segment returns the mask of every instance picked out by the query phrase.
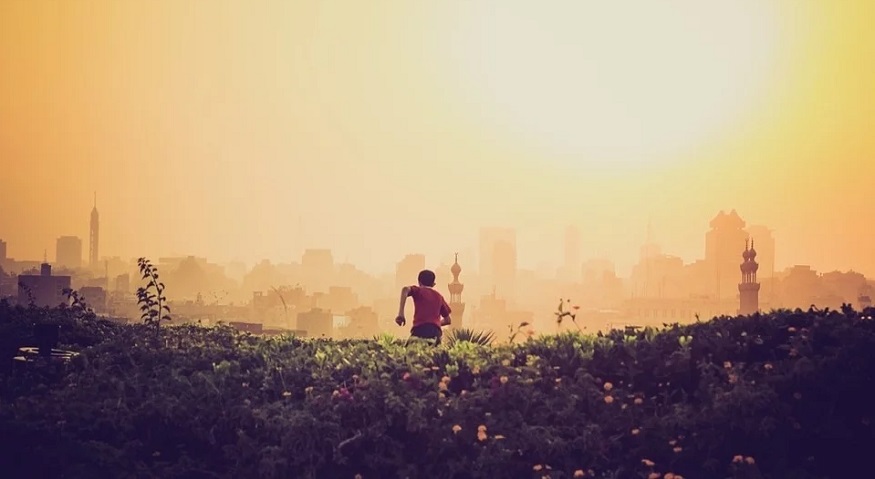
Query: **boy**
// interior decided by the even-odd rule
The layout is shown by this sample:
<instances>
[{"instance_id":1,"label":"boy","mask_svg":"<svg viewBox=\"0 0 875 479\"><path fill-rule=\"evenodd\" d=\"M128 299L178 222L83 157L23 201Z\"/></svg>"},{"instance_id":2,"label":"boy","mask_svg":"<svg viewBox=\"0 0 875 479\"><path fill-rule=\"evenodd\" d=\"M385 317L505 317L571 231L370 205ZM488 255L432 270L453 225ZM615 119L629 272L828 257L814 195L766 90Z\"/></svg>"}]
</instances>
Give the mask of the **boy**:
<instances>
[{"instance_id":1,"label":"boy","mask_svg":"<svg viewBox=\"0 0 875 479\"><path fill-rule=\"evenodd\" d=\"M409 286L402 288L401 292L399 312L395 322L400 326L404 326L406 322L404 311L408 296L413 298L415 308L413 325L411 331L413 337L435 340L436 344L440 344L442 333L441 327L451 325L451 310L441 294L433 288L435 284L435 274L429 270L422 270L418 276L418 286Z\"/></svg>"}]
</instances>

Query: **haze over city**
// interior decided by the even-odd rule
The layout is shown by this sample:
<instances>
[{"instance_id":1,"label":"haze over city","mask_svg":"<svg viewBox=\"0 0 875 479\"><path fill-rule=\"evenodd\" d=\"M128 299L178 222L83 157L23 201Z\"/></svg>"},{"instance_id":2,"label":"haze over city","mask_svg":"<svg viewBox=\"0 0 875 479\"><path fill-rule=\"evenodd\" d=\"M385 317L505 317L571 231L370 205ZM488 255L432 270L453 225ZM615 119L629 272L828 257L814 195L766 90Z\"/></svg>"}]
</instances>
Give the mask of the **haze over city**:
<instances>
[{"instance_id":1,"label":"haze over city","mask_svg":"<svg viewBox=\"0 0 875 479\"><path fill-rule=\"evenodd\" d=\"M771 226L781 247L778 268L807 263L820 270L857 270L875 276L869 186L875 170L872 119L875 108L875 33L867 26L875 11L872 2L763 2L754 0L657 5L644 2L556 2L549 9L522 2L435 3L381 2L331 4L324 2L265 2L255 9L243 2L215 1L206 9L186 2L3 2L0 6L0 191L4 191L0 227L11 257L39 259L59 235L87 235L87 216L95 190L102 215L104 254L123 257L195 254L219 261L292 260L308 247L323 247L373 273L388 272L403 252L422 252L433 262L458 250L475 252L478 227L495 225L518 228L520 266L559 265L561 233L569 223L580 227L583 255L611 257L621 272L629 272L650 221L663 249L691 261L704 253L700 234L716 211L736 208L749 221Z\"/></svg>"}]
</instances>

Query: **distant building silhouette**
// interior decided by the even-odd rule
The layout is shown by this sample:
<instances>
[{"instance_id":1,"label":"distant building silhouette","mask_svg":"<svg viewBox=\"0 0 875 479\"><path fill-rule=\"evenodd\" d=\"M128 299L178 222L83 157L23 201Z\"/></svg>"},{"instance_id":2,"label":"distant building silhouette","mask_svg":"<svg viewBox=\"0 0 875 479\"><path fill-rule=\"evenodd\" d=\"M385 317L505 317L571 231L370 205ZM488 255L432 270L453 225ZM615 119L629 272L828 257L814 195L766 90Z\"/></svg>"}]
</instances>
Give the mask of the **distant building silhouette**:
<instances>
[{"instance_id":1,"label":"distant building silhouette","mask_svg":"<svg viewBox=\"0 0 875 479\"><path fill-rule=\"evenodd\" d=\"M302 279L310 291L327 291L331 283L335 267L332 251L329 249L306 249L302 255L301 264Z\"/></svg>"},{"instance_id":2,"label":"distant building silhouette","mask_svg":"<svg viewBox=\"0 0 875 479\"><path fill-rule=\"evenodd\" d=\"M71 282L71 276L53 276L51 265L46 262L41 263L40 274L24 274L18 276L18 303L22 305L28 305L33 299L33 304L38 307L56 307L63 303L67 303L68 300L63 290L70 288Z\"/></svg>"},{"instance_id":3,"label":"distant building silhouette","mask_svg":"<svg viewBox=\"0 0 875 479\"><path fill-rule=\"evenodd\" d=\"M631 277L632 296L636 298L675 298L685 296L683 284L687 272L683 261L680 257L663 254L661 247L653 240L652 227L648 223L646 240L639 250L639 262L633 266Z\"/></svg>"},{"instance_id":4,"label":"distant building silhouette","mask_svg":"<svg viewBox=\"0 0 875 479\"><path fill-rule=\"evenodd\" d=\"M91 307L96 314L103 314L106 312L107 302L107 294L105 289L101 287L89 286L79 288L79 295L89 307Z\"/></svg>"},{"instance_id":5,"label":"distant building silhouette","mask_svg":"<svg viewBox=\"0 0 875 479\"><path fill-rule=\"evenodd\" d=\"M480 276L482 284L485 288L493 289L500 298L515 298L515 282L517 271L517 250L516 231L512 228L502 228L490 227L480 229Z\"/></svg>"},{"instance_id":6,"label":"distant building silhouette","mask_svg":"<svg viewBox=\"0 0 875 479\"><path fill-rule=\"evenodd\" d=\"M57 239L56 244L56 264L62 268L77 269L82 267L82 258L83 248L82 241L79 237L71 236L62 236Z\"/></svg>"},{"instance_id":7,"label":"distant building silhouette","mask_svg":"<svg viewBox=\"0 0 875 479\"><path fill-rule=\"evenodd\" d=\"M454 263L451 268L451 272L453 276L453 281L448 286L450 297L449 305L452 312L451 316L453 323L450 327L457 329L463 327L463 317L465 309L465 303L462 302L461 296L465 285L459 282L459 275L462 269L458 262L458 254L456 254Z\"/></svg>"},{"instance_id":8,"label":"distant building silhouette","mask_svg":"<svg viewBox=\"0 0 875 479\"><path fill-rule=\"evenodd\" d=\"M94 198L94 205L91 212L90 225L89 261L89 265L92 269L96 269L99 265L99 214L96 207L96 192Z\"/></svg>"},{"instance_id":9,"label":"distant building silhouette","mask_svg":"<svg viewBox=\"0 0 875 479\"><path fill-rule=\"evenodd\" d=\"M333 331L333 314L329 311L316 308L306 312L299 312L297 315L297 330L305 331L307 337L315 338L319 338L323 337L327 338L332 337Z\"/></svg>"},{"instance_id":10,"label":"distant building silhouette","mask_svg":"<svg viewBox=\"0 0 875 479\"><path fill-rule=\"evenodd\" d=\"M416 284L418 273L426 268L426 262L425 255L421 254L409 254L396 264L395 273L395 289L399 291L402 287Z\"/></svg>"},{"instance_id":11,"label":"distant building silhouette","mask_svg":"<svg viewBox=\"0 0 875 479\"><path fill-rule=\"evenodd\" d=\"M372 337L379 333L378 321L378 317L373 308L365 306L361 306L350 310L347 314L350 320L350 324L343 332L343 338L367 338Z\"/></svg>"},{"instance_id":12,"label":"distant building silhouette","mask_svg":"<svg viewBox=\"0 0 875 479\"><path fill-rule=\"evenodd\" d=\"M122 274L115 277L115 292L130 293L130 274Z\"/></svg>"},{"instance_id":13,"label":"distant building silhouette","mask_svg":"<svg viewBox=\"0 0 875 479\"><path fill-rule=\"evenodd\" d=\"M7 260L7 245L6 241L0 240L0 267L4 266L6 264Z\"/></svg>"},{"instance_id":14,"label":"distant building silhouette","mask_svg":"<svg viewBox=\"0 0 875 479\"><path fill-rule=\"evenodd\" d=\"M662 254L662 250L658 243L656 243L653 237L652 224L648 223L645 243L640 247L639 255L641 261L657 257Z\"/></svg>"},{"instance_id":15,"label":"distant building silhouette","mask_svg":"<svg viewBox=\"0 0 875 479\"><path fill-rule=\"evenodd\" d=\"M580 249L580 237L579 230L573 226L568 226L565 231L563 241L564 253L563 264L559 272L559 279L563 281L574 282L580 282L581 278L581 269L582 263Z\"/></svg>"},{"instance_id":16,"label":"distant building silhouette","mask_svg":"<svg viewBox=\"0 0 875 479\"><path fill-rule=\"evenodd\" d=\"M531 325L534 321L534 315L532 312L519 310L509 307L507 300L500 297L493 290L493 293L481 297L479 308L477 309L472 322L476 324L476 329L490 330L500 335L510 327L516 327L523 322L527 322Z\"/></svg>"},{"instance_id":17,"label":"distant building silhouette","mask_svg":"<svg viewBox=\"0 0 875 479\"><path fill-rule=\"evenodd\" d=\"M319 292L314 292L312 296L312 307L317 308L326 309L334 311L349 311L355 308L359 305L359 299L352 287L346 286L329 286L327 293Z\"/></svg>"},{"instance_id":18,"label":"distant building silhouette","mask_svg":"<svg viewBox=\"0 0 875 479\"><path fill-rule=\"evenodd\" d=\"M687 273L683 260L679 257L660 253L653 256L643 256L637 264L633 266L631 277L632 293L634 297L647 298L661 298L668 297L673 298L684 297L684 288L683 282Z\"/></svg>"},{"instance_id":19,"label":"distant building silhouette","mask_svg":"<svg viewBox=\"0 0 875 479\"><path fill-rule=\"evenodd\" d=\"M710 222L711 230L706 233L705 261L708 265L711 290L718 300L723 299L734 298L737 293L736 289L737 267L737 246L748 239L749 235L744 229L746 223L734 209L729 214L722 211Z\"/></svg>"},{"instance_id":20,"label":"distant building silhouette","mask_svg":"<svg viewBox=\"0 0 875 479\"><path fill-rule=\"evenodd\" d=\"M738 287L740 302L739 315L750 315L759 311L759 303L758 298L760 285L757 281L757 271L759 267L756 261L757 253L751 240L749 249L747 241L742 256L744 260L740 267L742 275L742 280Z\"/></svg>"}]
</instances>

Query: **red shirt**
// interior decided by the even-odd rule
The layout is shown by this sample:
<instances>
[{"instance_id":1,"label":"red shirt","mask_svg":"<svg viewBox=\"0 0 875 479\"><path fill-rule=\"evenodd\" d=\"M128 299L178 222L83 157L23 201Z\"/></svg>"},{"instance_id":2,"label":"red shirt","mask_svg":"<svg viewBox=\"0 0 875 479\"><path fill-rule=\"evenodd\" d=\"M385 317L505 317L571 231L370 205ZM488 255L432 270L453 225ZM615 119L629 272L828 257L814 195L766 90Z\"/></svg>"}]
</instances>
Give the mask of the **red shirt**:
<instances>
[{"instance_id":1,"label":"red shirt","mask_svg":"<svg viewBox=\"0 0 875 479\"><path fill-rule=\"evenodd\" d=\"M440 318L450 316L451 310L443 297L439 292L431 288L416 286L410 286L408 296L413 298L415 307L413 327L425 324L434 324L440 327Z\"/></svg>"}]
</instances>

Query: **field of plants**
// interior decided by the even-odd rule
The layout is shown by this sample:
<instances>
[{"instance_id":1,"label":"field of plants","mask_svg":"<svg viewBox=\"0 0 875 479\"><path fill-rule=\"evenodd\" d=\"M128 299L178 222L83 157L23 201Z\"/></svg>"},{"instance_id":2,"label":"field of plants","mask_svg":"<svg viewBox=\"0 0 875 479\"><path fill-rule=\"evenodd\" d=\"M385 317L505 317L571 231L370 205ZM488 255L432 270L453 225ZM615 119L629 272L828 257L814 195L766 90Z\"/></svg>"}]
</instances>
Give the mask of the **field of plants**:
<instances>
[{"instance_id":1,"label":"field of plants","mask_svg":"<svg viewBox=\"0 0 875 479\"><path fill-rule=\"evenodd\" d=\"M873 414L875 410L875 324L872 311L783 311L743 318L719 318L697 324L627 334L618 331L601 337L572 334L525 339L515 344L486 346L464 341L438 347L383 338L371 341L334 341L255 337L219 327L121 325L101 320L78 308L45 309L16 307L0 302L0 470L5 478L499 478L833 478L870 477L875 474ZM60 348L80 352L68 364L14 361L19 347L35 345L34 324L60 324Z\"/></svg>"}]
</instances>

